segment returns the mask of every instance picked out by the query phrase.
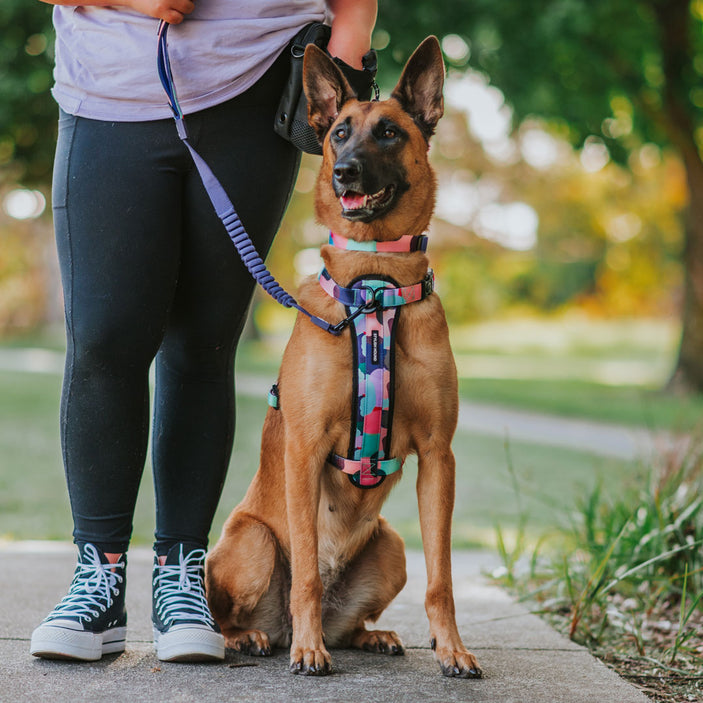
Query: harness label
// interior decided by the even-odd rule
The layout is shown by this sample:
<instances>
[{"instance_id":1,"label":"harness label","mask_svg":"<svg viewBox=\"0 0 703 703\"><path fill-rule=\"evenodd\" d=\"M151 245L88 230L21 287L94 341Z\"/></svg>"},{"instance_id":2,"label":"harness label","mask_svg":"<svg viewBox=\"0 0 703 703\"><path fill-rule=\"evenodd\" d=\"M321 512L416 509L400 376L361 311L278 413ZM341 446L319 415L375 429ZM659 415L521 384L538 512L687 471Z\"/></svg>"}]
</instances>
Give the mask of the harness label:
<instances>
[{"instance_id":1,"label":"harness label","mask_svg":"<svg viewBox=\"0 0 703 703\"><path fill-rule=\"evenodd\" d=\"M377 330L373 330L371 334L371 363L375 365L379 363L380 356L379 333Z\"/></svg>"}]
</instances>

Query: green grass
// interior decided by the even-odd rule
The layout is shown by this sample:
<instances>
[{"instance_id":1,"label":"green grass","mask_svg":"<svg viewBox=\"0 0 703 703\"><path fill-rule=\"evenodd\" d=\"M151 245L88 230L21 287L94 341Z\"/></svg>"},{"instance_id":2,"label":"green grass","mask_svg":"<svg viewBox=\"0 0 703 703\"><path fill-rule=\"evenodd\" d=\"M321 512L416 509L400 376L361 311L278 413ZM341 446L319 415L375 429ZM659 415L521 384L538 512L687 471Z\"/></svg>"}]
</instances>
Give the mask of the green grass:
<instances>
[{"instance_id":1,"label":"green grass","mask_svg":"<svg viewBox=\"0 0 703 703\"><path fill-rule=\"evenodd\" d=\"M591 489L565 507L569 515L568 526L546 532L534 547L526 548L529 541L520 532L501 549L504 565L495 575L572 639L585 645L622 674L655 687L658 701L702 700L703 682L700 676L703 655L703 445L695 442L686 454L656 457L650 466L635 473L638 481L623 485L621 477L609 476L607 483ZM528 516L521 525L522 530L531 523Z\"/></svg>"},{"instance_id":2,"label":"green grass","mask_svg":"<svg viewBox=\"0 0 703 703\"><path fill-rule=\"evenodd\" d=\"M60 453L58 421L60 378L55 375L0 372L0 536L13 539L70 539L71 524ZM455 546L471 546L493 542L493 526L499 519L505 526L517 526L517 521L506 448L501 440L459 432L456 437L454 447L458 462L455 519ZM631 467L625 462L605 461L582 453L514 442L508 448L525 494L526 505L539 527L557 524L560 514L560 506L597 482L600 476L628 475ZM266 408L265 398L239 397L237 409L237 432L231 465L211 535L215 540L228 513L242 497L258 464L260 435ZM401 532L411 546L420 546L415 489L416 463L410 459L404 477L384 508L384 513ZM150 468L146 465L134 522L134 542L141 545L151 543L154 523L153 493Z\"/></svg>"},{"instance_id":3,"label":"green grass","mask_svg":"<svg viewBox=\"0 0 703 703\"><path fill-rule=\"evenodd\" d=\"M703 421L703 397L677 397L669 395L658 389L639 386L614 386L578 380L526 379L482 379L460 379L460 394L466 399L562 416L586 418L607 422L682 432L699 427Z\"/></svg>"},{"instance_id":4,"label":"green grass","mask_svg":"<svg viewBox=\"0 0 703 703\"><path fill-rule=\"evenodd\" d=\"M459 372L461 396L466 399L570 417L581 417L608 422L675 431L687 431L700 425L703 420L703 397L674 397L662 392L673 369L679 335L678 325L672 320L594 320L572 313L548 318L526 318L488 321L452 330L452 342Z\"/></svg>"},{"instance_id":5,"label":"green grass","mask_svg":"<svg viewBox=\"0 0 703 703\"><path fill-rule=\"evenodd\" d=\"M594 380L593 375L577 376L584 368L584 358L601 364L632 359L648 368L663 369L675 335L666 323L587 323L580 320L520 321L515 328L498 322L455 331L453 339L461 373L481 357L485 368L501 370L503 376L460 378L461 395L465 399L561 415L679 430L695 426L703 415L703 400L668 398L644 383L617 386ZM458 432L454 445L458 468L454 534L456 546L494 543L497 522L507 531L519 529L521 511L527 513L532 532L562 524L564 505L593 488L602 477L626 486L635 472L631 463L600 459L589 454L513 441L508 448L501 439ZM0 534L17 539L69 538L71 523L61 461L58 422L60 383L59 376L0 371ZM211 537L216 538L229 511L241 499L258 463L260 435L266 408L265 399L240 397L234 455ZM409 461L404 477L383 511L413 547L420 545L415 491L416 463ZM257 374L275 379L286 335L273 342L251 341L241 346L237 364L238 373ZM136 512L134 542L149 543L152 538L154 513L150 469L147 463ZM2 345L11 348L34 346L60 351L61 335L52 332ZM521 510L515 505L513 483L518 482L522 497ZM542 364L539 378L524 378L525 367L532 371Z\"/></svg>"}]
</instances>

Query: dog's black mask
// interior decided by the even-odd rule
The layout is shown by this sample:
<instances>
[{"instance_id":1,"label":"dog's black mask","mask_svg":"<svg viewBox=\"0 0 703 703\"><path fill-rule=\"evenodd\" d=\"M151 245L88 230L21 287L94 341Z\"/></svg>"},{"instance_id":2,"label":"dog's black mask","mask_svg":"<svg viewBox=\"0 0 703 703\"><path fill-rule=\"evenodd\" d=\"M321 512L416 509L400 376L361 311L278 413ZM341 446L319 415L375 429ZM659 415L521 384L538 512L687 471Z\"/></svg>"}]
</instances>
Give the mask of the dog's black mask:
<instances>
[{"instance_id":1,"label":"dog's black mask","mask_svg":"<svg viewBox=\"0 0 703 703\"><path fill-rule=\"evenodd\" d=\"M341 200L342 216L351 221L369 222L390 212L397 204L402 194L408 190L407 176L399 155L407 138L401 129L386 119L381 119L370 128L356 129L350 118L333 126L330 141L336 156L332 177L334 193Z\"/></svg>"}]
</instances>

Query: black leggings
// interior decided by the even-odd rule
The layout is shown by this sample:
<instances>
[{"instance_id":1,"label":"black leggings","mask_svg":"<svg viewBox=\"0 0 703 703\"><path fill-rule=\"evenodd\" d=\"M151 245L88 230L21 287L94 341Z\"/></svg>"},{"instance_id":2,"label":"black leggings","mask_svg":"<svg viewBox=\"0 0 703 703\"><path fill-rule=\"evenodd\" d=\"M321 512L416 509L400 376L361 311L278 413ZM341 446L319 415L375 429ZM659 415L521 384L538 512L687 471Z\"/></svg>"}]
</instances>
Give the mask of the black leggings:
<instances>
[{"instance_id":1,"label":"black leggings","mask_svg":"<svg viewBox=\"0 0 703 703\"><path fill-rule=\"evenodd\" d=\"M234 432L233 356L255 285L214 212L173 120L130 123L97 121L61 114L53 187L54 220L64 293L68 345L61 408L62 450L73 516L75 541L89 541L109 552L125 552L130 541L135 503L146 456L149 425L148 372L156 357L153 435L153 463L156 499L156 549L161 555L175 542L188 541L205 546L230 459ZM283 55L253 88L230 101L187 117L190 139L224 185L260 254L267 254L288 202L299 164L299 151L274 134L272 127L277 101L286 77L286 63Z\"/></svg>"}]
</instances>

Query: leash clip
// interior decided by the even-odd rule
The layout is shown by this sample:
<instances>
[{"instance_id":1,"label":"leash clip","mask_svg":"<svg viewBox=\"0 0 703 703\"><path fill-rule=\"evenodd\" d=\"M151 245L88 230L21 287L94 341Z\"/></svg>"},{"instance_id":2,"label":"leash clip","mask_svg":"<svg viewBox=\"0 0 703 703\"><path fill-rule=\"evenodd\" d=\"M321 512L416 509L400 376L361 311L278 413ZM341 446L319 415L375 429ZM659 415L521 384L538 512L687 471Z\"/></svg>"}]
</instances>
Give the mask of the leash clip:
<instances>
[{"instance_id":1,"label":"leash clip","mask_svg":"<svg viewBox=\"0 0 703 703\"><path fill-rule=\"evenodd\" d=\"M330 328L335 335L339 335L354 319L363 314L368 314L380 309L382 306L382 301L376 297L376 294L384 289L379 289L375 291L372 289L367 289L372 291L373 297L365 303L359 307L347 317L335 325Z\"/></svg>"}]
</instances>

